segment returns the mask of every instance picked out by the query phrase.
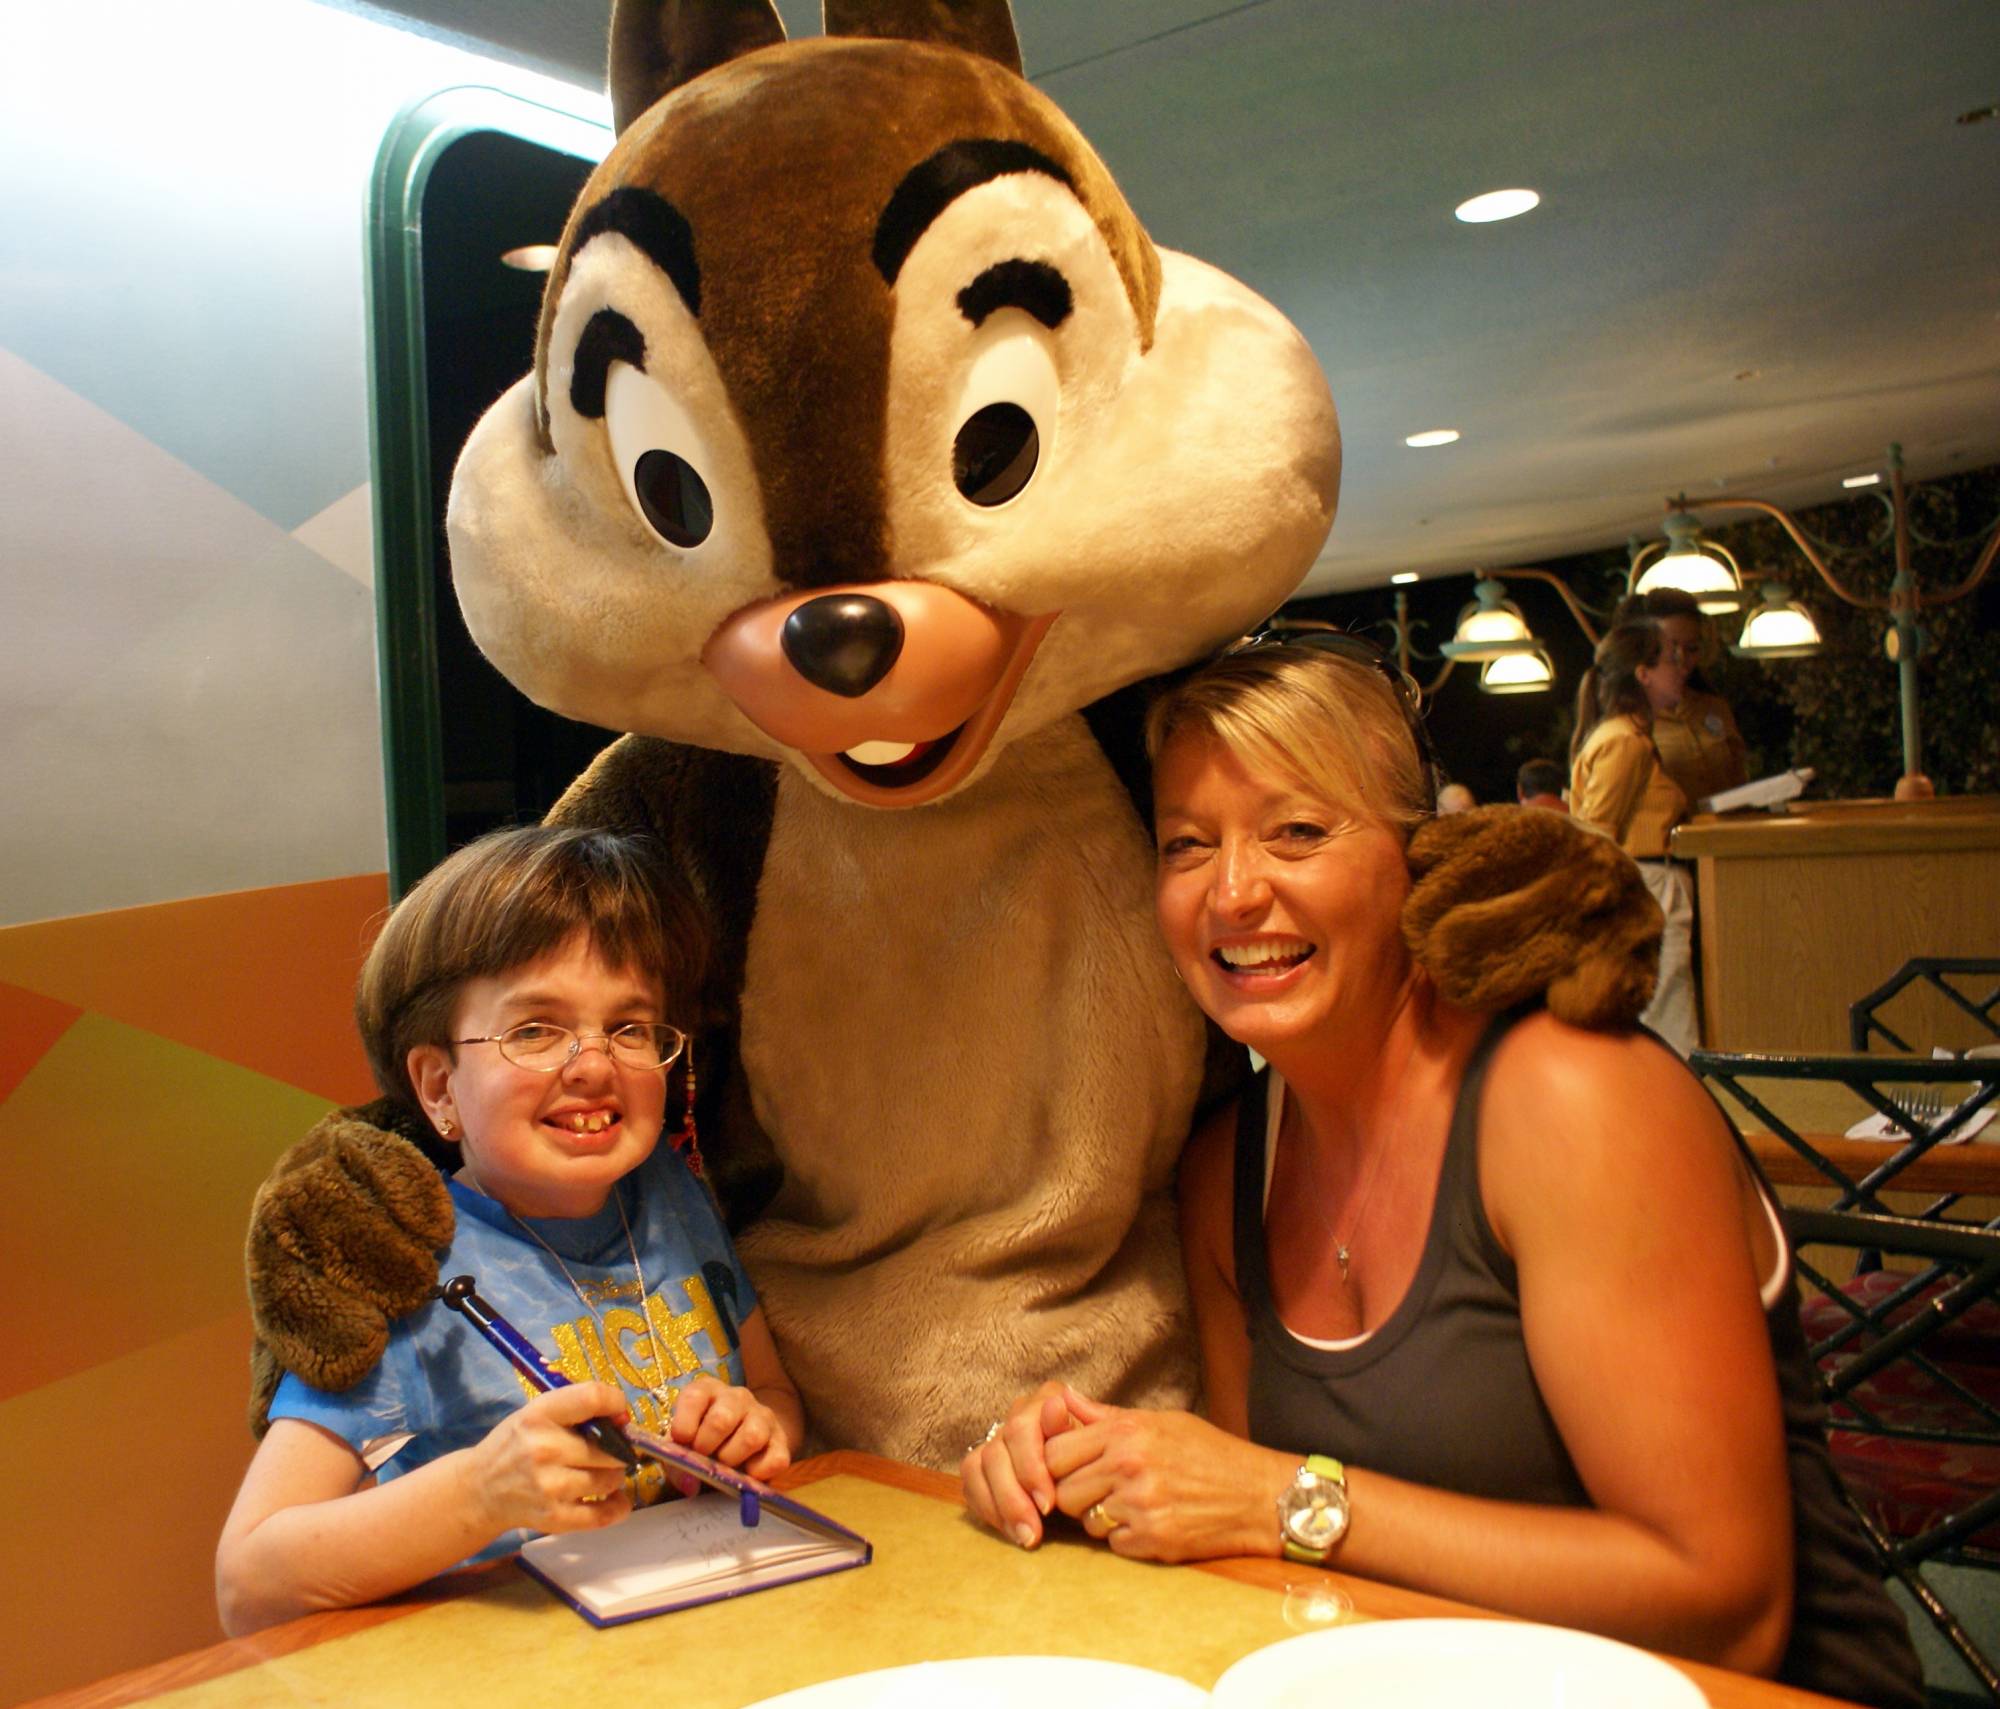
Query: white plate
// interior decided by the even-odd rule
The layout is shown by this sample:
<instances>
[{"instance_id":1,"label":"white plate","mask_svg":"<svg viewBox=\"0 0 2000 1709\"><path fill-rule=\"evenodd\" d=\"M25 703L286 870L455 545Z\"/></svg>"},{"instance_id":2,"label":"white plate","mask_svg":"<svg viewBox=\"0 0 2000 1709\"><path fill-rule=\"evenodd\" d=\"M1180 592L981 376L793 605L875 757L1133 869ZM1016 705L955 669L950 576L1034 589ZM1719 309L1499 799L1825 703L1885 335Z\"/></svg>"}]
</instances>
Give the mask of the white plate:
<instances>
[{"instance_id":1,"label":"white plate","mask_svg":"<svg viewBox=\"0 0 2000 1709\"><path fill-rule=\"evenodd\" d=\"M1548 1626L1488 1620L1399 1619L1332 1628L1287 1639L1244 1657L1224 1673L1211 1695L1215 1709L1461 1709L1603 1709L1706 1709L1707 1699L1685 1674L1641 1650L1604 1638Z\"/></svg>"},{"instance_id":2,"label":"white plate","mask_svg":"<svg viewBox=\"0 0 2000 1709\"><path fill-rule=\"evenodd\" d=\"M971 1658L914 1664L830 1680L764 1700L750 1709L963 1709L1064 1709L1070 1705L1091 1709L1205 1709L1210 1695L1182 1678L1126 1664L1082 1658L1028 1655Z\"/></svg>"}]
</instances>

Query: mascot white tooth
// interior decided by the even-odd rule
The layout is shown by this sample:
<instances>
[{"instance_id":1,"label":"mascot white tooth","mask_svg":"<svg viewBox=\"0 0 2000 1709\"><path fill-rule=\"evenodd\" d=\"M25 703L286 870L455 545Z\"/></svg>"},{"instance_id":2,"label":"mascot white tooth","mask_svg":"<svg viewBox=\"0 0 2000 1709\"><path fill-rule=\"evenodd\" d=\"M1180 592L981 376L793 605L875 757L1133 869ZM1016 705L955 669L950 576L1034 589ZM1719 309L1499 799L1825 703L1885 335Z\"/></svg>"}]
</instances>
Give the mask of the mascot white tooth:
<instances>
[{"instance_id":1,"label":"mascot white tooth","mask_svg":"<svg viewBox=\"0 0 2000 1709\"><path fill-rule=\"evenodd\" d=\"M1153 246L1093 151L1059 110L1023 79L1005 0L827 0L827 37L790 44L768 3L618 3L611 44L618 142L578 199L547 289L535 369L497 402L466 445L450 497L452 571L472 634L501 671L543 706L626 733L568 792L554 818L654 830L691 874L720 928L728 986L708 1049L704 1132L749 1270L819 1441L949 1466L1013 1395L1049 1373L1124 1404L1185 1404L1195 1380L1171 1200L1175 1160L1202 1098L1230 1076L1155 939L1137 721L1148 682L1242 632L1294 590L1331 526L1340 465L1333 403L1312 352L1277 310L1223 273ZM333 1119L279 1167L251 1231L252 1292L268 1349L323 1387L351 1382L378 1355L384 1314L413 1309L439 1232L435 1170L353 1114ZM1626 1004L1627 938L1546 887L1548 854L1492 822L1426 879L1424 946L1455 987L1497 1000L1560 985L1580 1018L1610 1018ZM359 1214L374 1274L297 1262ZM369 1180L366 1210L314 1208L326 1169Z\"/></svg>"}]
</instances>

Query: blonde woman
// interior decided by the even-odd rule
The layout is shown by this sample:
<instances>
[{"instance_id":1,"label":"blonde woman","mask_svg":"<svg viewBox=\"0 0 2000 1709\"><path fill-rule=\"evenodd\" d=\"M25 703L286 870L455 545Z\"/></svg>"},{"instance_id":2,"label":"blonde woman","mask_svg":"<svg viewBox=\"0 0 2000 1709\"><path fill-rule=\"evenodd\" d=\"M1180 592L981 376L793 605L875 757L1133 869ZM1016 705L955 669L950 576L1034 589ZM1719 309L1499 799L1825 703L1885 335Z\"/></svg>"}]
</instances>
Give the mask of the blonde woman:
<instances>
[{"instance_id":1,"label":"blonde woman","mask_svg":"<svg viewBox=\"0 0 2000 1709\"><path fill-rule=\"evenodd\" d=\"M1181 1164L1182 1246L1202 1351L1207 1417L1112 1406L1056 1380L1019 1400L961 1465L968 1503L981 1519L1030 1548L1059 1511L1120 1554L1166 1561L1280 1552L1530 1618L1558 1622L1897 1709L1923 1702L1914 1653L1837 1490L1799 1331L1796 1294L1774 1211L1715 1105L1676 1057L1642 1032L1586 1033L1539 1009L1497 1017L1454 1006L1414 962L1401 932L1410 832L1430 814L1430 781L1412 698L1379 654L1276 632L1203 669L1153 711L1159 930L1200 1008L1271 1065L1234 1114L1198 1132Z\"/></svg>"}]
</instances>

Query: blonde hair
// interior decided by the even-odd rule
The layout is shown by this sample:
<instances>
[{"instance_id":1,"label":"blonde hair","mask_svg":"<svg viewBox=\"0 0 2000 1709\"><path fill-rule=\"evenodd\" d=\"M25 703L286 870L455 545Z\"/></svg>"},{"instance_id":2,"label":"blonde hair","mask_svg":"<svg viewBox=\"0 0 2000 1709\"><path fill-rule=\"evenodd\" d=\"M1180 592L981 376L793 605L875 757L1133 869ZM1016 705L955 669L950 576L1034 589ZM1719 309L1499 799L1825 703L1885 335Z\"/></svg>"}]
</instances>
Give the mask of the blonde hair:
<instances>
[{"instance_id":1,"label":"blonde hair","mask_svg":"<svg viewBox=\"0 0 2000 1709\"><path fill-rule=\"evenodd\" d=\"M559 948L580 931L608 966L658 978L670 1019L693 1031L711 979L711 940L700 909L644 838L598 830L531 826L494 832L458 850L423 878L392 910L363 963L355 1000L356 1019L373 1075L382 1092L421 1116L422 1107L406 1070L409 1052L423 1043L449 1048L461 994L468 981L507 973Z\"/></svg>"},{"instance_id":2,"label":"blonde hair","mask_svg":"<svg viewBox=\"0 0 2000 1709\"><path fill-rule=\"evenodd\" d=\"M1170 740L1185 733L1206 734L1259 770L1291 775L1334 808L1369 818L1403 836L1433 812L1433 781L1411 724L1413 716L1384 671L1362 660L1299 643L1267 642L1216 659L1164 693L1149 710L1145 750L1155 765Z\"/></svg>"}]
</instances>

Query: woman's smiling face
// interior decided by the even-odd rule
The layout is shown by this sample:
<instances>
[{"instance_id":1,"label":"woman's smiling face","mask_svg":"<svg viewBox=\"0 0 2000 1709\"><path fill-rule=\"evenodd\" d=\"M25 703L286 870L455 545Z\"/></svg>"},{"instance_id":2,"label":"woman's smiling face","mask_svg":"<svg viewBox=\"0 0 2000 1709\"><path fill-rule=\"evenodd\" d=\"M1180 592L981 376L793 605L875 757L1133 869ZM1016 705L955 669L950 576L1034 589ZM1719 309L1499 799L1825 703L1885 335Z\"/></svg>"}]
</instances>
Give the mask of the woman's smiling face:
<instances>
[{"instance_id":1,"label":"woman's smiling face","mask_svg":"<svg viewBox=\"0 0 2000 1709\"><path fill-rule=\"evenodd\" d=\"M463 1161L460 1176L521 1216L586 1217L602 1206L613 1184L651 1155L664 1124L665 1071L626 1067L613 1058L599 1036L621 1023L662 1021L660 985L628 969L611 969L581 932L549 954L500 975L469 980L460 993L453 1038L490 1039L526 1022L541 1021L588 1035L588 1042L555 1074L513 1064L494 1043L459 1043L452 1053L430 1044L411 1051L410 1074L428 1113L451 1120Z\"/></svg>"},{"instance_id":2,"label":"woman's smiling face","mask_svg":"<svg viewBox=\"0 0 2000 1709\"><path fill-rule=\"evenodd\" d=\"M1254 770L1213 736L1192 731L1173 736L1159 755L1154 777L1157 849L1156 915L1163 939L1196 1003L1232 1037L1271 1058L1376 1004L1389 1013L1410 968L1398 926L1409 885L1402 840L1386 827L1320 799L1298 778Z\"/></svg>"}]
</instances>

